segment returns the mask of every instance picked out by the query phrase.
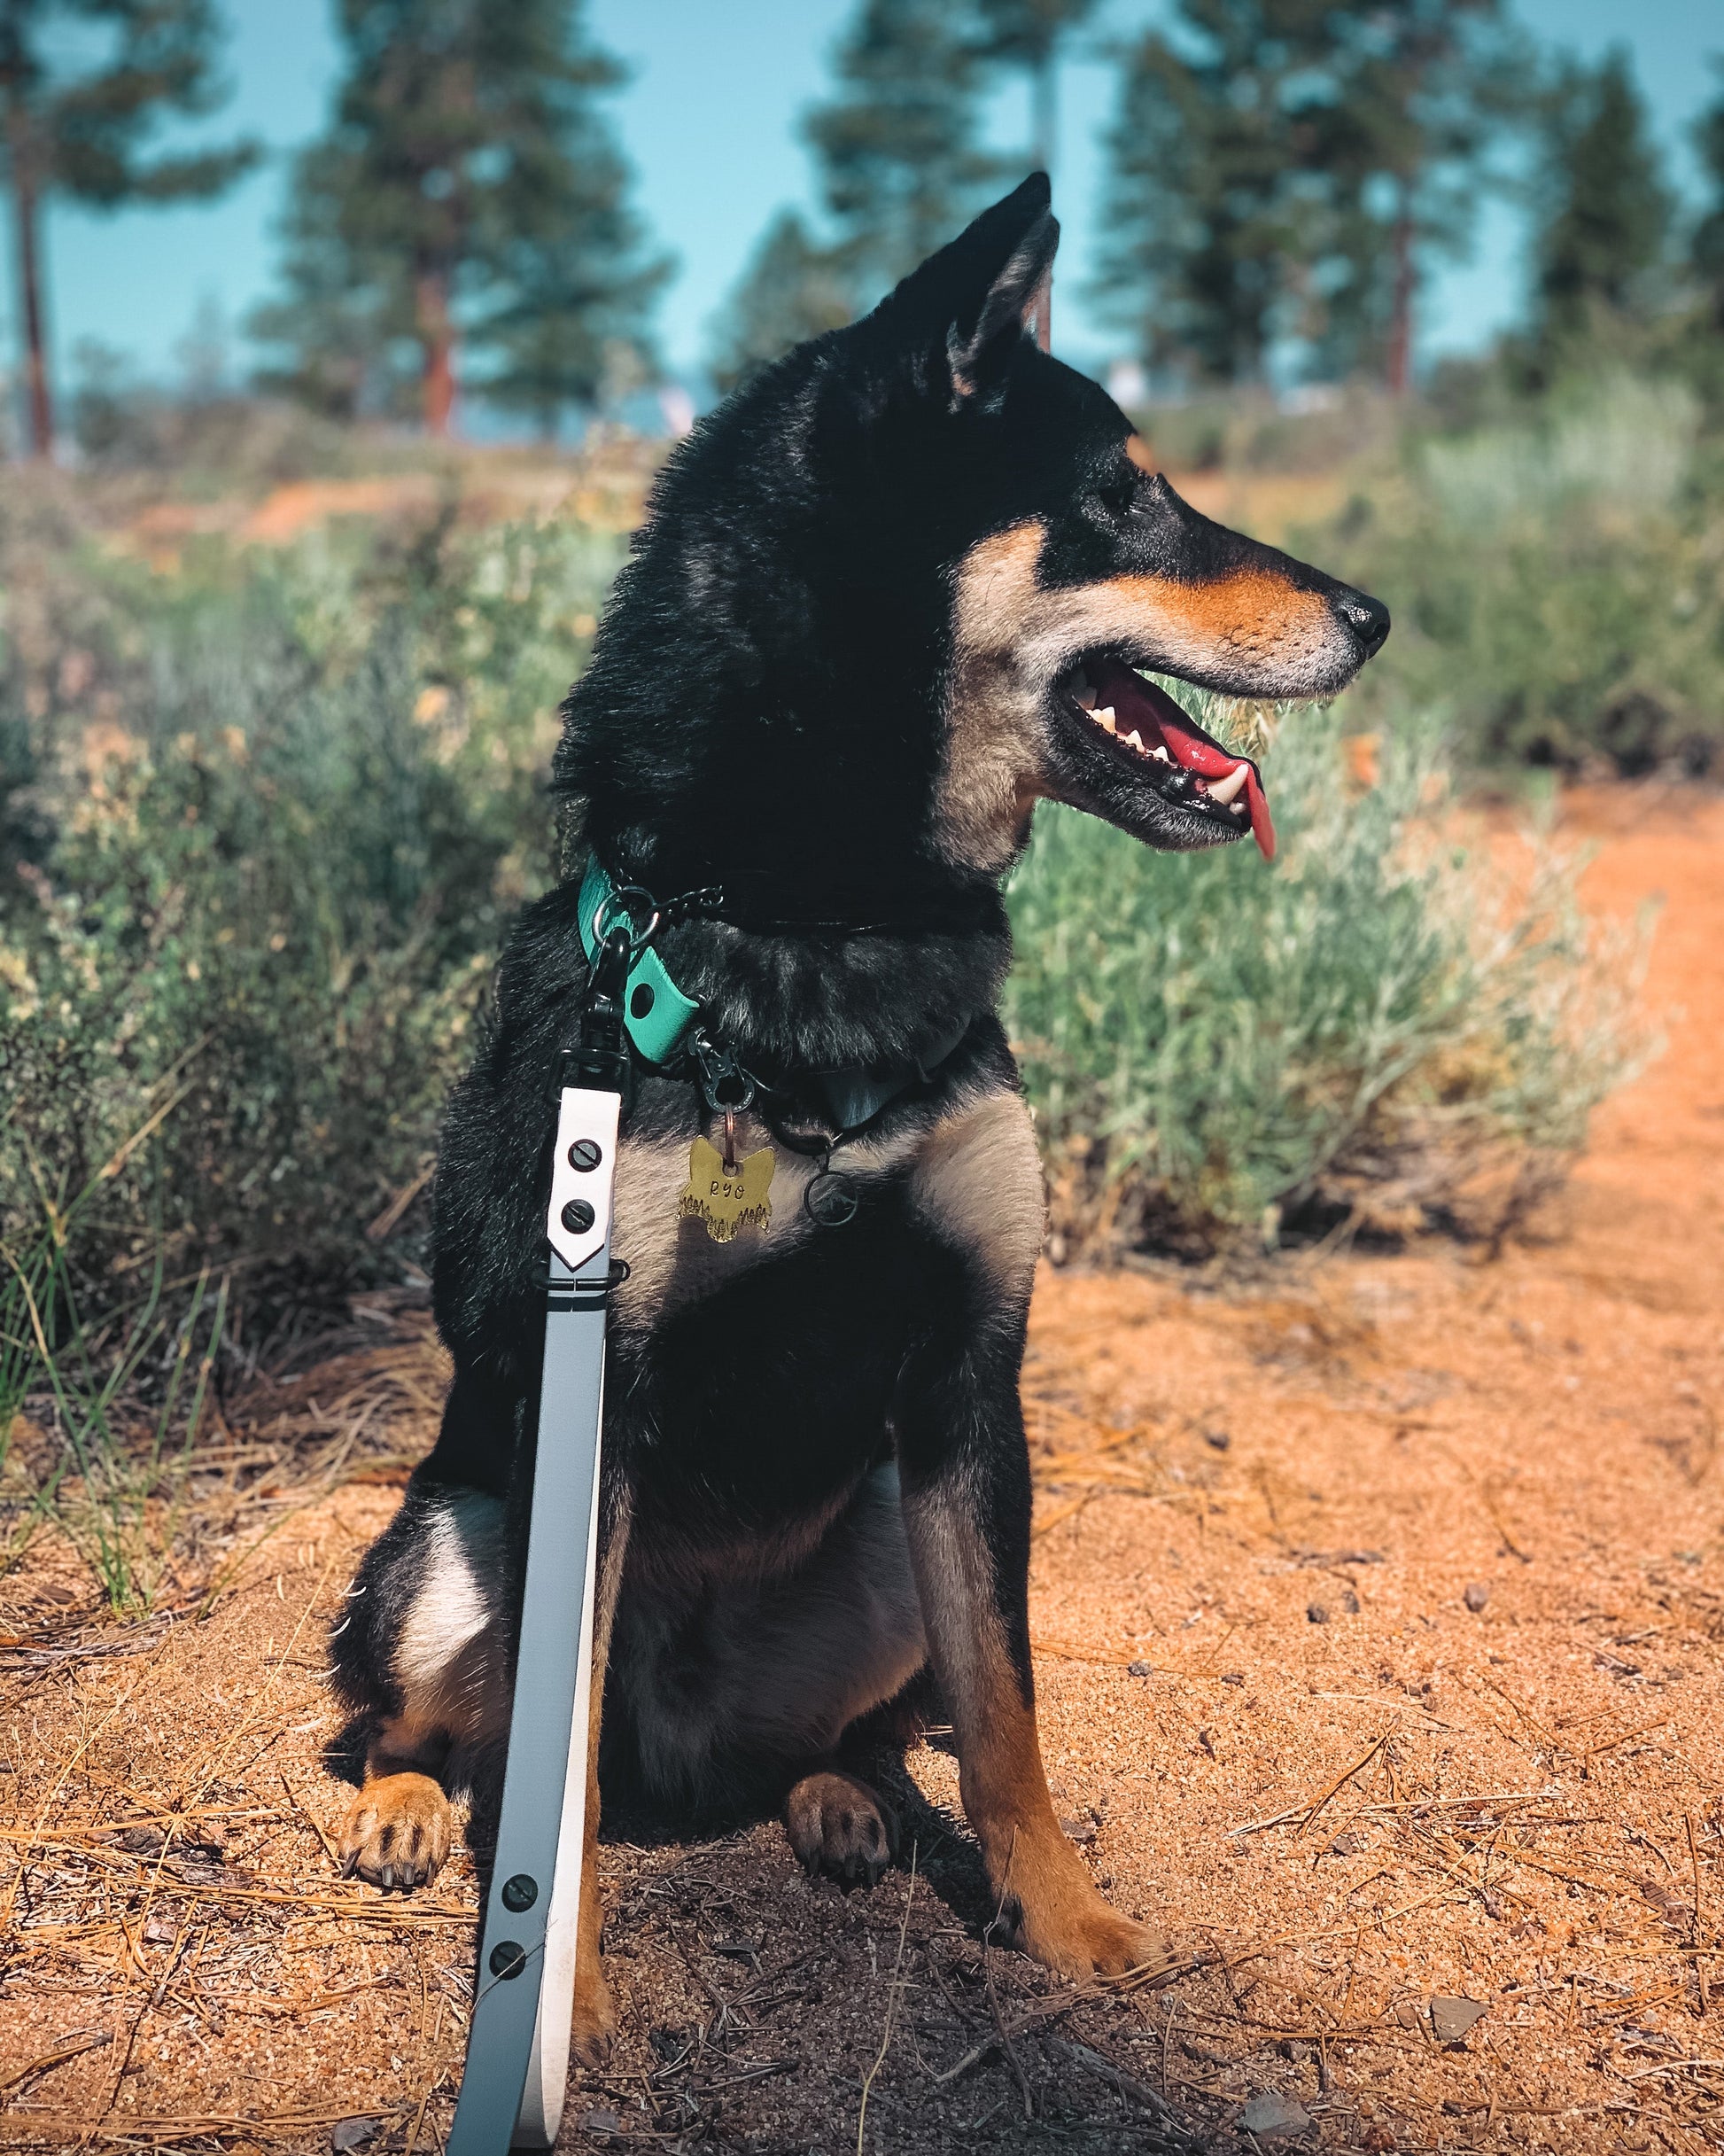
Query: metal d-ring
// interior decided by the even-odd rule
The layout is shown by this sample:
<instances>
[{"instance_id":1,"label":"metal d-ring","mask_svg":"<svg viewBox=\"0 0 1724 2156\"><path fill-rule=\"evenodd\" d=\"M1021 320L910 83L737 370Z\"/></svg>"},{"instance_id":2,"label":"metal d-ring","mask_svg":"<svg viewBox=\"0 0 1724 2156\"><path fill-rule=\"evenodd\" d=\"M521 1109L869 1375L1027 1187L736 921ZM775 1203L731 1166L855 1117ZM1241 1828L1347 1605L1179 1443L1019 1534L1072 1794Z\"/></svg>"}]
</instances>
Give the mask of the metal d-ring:
<instances>
[{"instance_id":1,"label":"metal d-ring","mask_svg":"<svg viewBox=\"0 0 1724 2156\"><path fill-rule=\"evenodd\" d=\"M595 946L602 946L611 928L617 923L610 918L614 913L629 929L632 938L629 956L631 964L651 942L662 922L662 913L651 893L642 886L626 885L610 890L596 907L592 925ZM632 896L644 901L648 922L644 930L635 930L633 911L624 902Z\"/></svg>"}]
</instances>

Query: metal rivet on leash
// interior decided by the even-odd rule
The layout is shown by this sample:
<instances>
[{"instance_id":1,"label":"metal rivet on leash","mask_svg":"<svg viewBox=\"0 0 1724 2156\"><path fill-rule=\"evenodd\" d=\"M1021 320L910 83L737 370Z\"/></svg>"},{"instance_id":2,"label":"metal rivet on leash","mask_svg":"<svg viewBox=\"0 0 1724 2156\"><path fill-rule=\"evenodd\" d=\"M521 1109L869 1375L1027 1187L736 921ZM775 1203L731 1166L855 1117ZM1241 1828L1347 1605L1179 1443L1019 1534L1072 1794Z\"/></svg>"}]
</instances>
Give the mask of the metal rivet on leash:
<instances>
[{"instance_id":1,"label":"metal rivet on leash","mask_svg":"<svg viewBox=\"0 0 1724 2156\"><path fill-rule=\"evenodd\" d=\"M572 1234L584 1234L593 1227L596 1216L593 1205L583 1199L571 1199L562 1209L561 1219L563 1226Z\"/></svg>"},{"instance_id":2,"label":"metal rivet on leash","mask_svg":"<svg viewBox=\"0 0 1724 2156\"><path fill-rule=\"evenodd\" d=\"M538 1884L531 1876L523 1873L515 1875L506 1881L501 1891L501 1898L507 1908L513 1912L522 1913L532 1906L538 1896Z\"/></svg>"},{"instance_id":3,"label":"metal rivet on leash","mask_svg":"<svg viewBox=\"0 0 1724 2156\"><path fill-rule=\"evenodd\" d=\"M524 1947L513 1941L506 1940L497 1942L489 1958L489 1965L493 1974L502 1981L510 1981L519 1976L525 1968L527 1958Z\"/></svg>"},{"instance_id":4,"label":"metal rivet on leash","mask_svg":"<svg viewBox=\"0 0 1724 2156\"><path fill-rule=\"evenodd\" d=\"M602 1150L596 1141L584 1138L574 1141L568 1149L568 1159L572 1167L583 1172L590 1172L599 1166L602 1159Z\"/></svg>"}]
</instances>

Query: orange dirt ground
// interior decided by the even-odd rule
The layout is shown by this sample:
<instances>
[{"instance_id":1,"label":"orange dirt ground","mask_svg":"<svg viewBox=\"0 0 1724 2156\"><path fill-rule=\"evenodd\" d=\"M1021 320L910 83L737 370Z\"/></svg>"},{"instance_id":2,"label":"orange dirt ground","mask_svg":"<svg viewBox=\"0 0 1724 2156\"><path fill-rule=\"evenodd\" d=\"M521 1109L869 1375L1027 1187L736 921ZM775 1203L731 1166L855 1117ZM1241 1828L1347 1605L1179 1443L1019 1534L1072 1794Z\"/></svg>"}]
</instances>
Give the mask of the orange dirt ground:
<instances>
[{"instance_id":1,"label":"orange dirt ground","mask_svg":"<svg viewBox=\"0 0 1724 2156\"><path fill-rule=\"evenodd\" d=\"M1648 991L1669 1050L1596 1119L1592 1150L1527 1240L1489 1264L1440 1243L1402 1256L1287 1259L1249 1289L1200 1288L1169 1275L1048 1273L1037 1296L1026 1401L1040 1485L1033 1596L1044 1740L1059 1810L1117 1902L1166 1927L1184 1958L1170 1983L1076 1995L980 1938L987 1911L939 1735L896 1772L907 1863L867 1895L805 1882L772 1822L711 1843L607 1849L607 1936L625 2026L609 2069L572 2090L563 2145L724 2148L801 2155L993 2147L1699 2150L1724 2142L1724 1749L1718 1725L1724 1593L1719 1434L1724 1399L1724 801L1625 791L1571 798L1565 824L1599 838L1588 896L1604 912L1666 896ZM439 1366L416 1321L378 1304L360 1313L380 1341L252 1398L200 1477L180 1615L106 1627L69 1552L43 1537L0 1590L0 2146L433 2151L447 2131L470 1991L474 1882L464 1850L428 1895L391 1898L337 1878L329 1844L348 1793L322 1765L337 1720L318 1679L325 1624L435 1418Z\"/></svg>"}]
</instances>

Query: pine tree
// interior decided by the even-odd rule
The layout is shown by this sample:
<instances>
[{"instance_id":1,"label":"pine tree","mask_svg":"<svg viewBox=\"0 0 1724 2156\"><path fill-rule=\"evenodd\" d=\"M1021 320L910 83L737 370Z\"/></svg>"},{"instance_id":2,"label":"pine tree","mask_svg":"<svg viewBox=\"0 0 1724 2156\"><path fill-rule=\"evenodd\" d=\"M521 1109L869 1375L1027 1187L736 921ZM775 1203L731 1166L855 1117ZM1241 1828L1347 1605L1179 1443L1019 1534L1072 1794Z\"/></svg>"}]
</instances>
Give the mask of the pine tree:
<instances>
[{"instance_id":1,"label":"pine tree","mask_svg":"<svg viewBox=\"0 0 1724 2156\"><path fill-rule=\"evenodd\" d=\"M1496 143L1525 103L1524 47L1500 0L1378 0L1367 9L1347 0L1175 0L1176 34L1148 33L1128 56L1115 127L1100 286L1118 318L1135 329L1141 355L1219 382L1261 379L1277 344L1301 348L1307 367L1329 375L1380 363L1392 390L1404 391L1409 377L1414 306L1424 257L1433 248L1464 249Z\"/></svg>"},{"instance_id":2,"label":"pine tree","mask_svg":"<svg viewBox=\"0 0 1724 2156\"><path fill-rule=\"evenodd\" d=\"M1709 183L1710 203L1692 230L1689 252L1690 266L1718 326L1724 329L1724 60L1714 59L1712 65L1720 78L1719 95L1695 124L1694 140Z\"/></svg>"},{"instance_id":3,"label":"pine tree","mask_svg":"<svg viewBox=\"0 0 1724 2156\"><path fill-rule=\"evenodd\" d=\"M1470 245L1480 201L1497 179L1495 152L1532 113L1534 84L1529 47L1503 0L1379 0L1371 8L1334 7L1327 26L1332 94L1326 105L1311 109L1307 167L1321 182L1318 257L1328 263L1313 341L1317 369L1330 374L1378 366L1390 393L1402 396L1410 386L1417 297L1431 255L1463 258Z\"/></svg>"},{"instance_id":4,"label":"pine tree","mask_svg":"<svg viewBox=\"0 0 1724 2156\"><path fill-rule=\"evenodd\" d=\"M1056 163L1058 128L1058 72L1063 47L1071 34L1093 15L1098 0L976 0L980 19L979 56L986 62L1000 63L1023 70L1029 78L1030 102L1029 167L1052 172Z\"/></svg>"},{"instance_id":5,"label":"pine tree","mask_svg":"<svg viewBox=\"0 0 1724 2156\"><path fill-rule=\"evenodd\" d=\"M789 208L780 213L766 230L726 305L717 328L710 364L715 384L727 394L792 346L850 322L856 310L853 289L834 252L817 244L800 213Z\"/></svg>"},{"instance_id":6,"label":"pine tree","mask_svg":"<svg viewBox=\"0 0 1724 2156\"><path fill-rule=\"evenodd\" d=\"M1674 205L1625 48L1613 47L1594 68L1572 61L1562 69L1549 94L1539 193L1542 199L1534 249L1534 284L1538 327L1547 347L1588 331L1599 312L1629 316L1647 310L1670 241Z\"/></svg>"},{"instance_id":7,"label":"pine tree","mask_svg":"<svg viewBox=\"0 0 1724 2156\"><path fill-rule=\"evenodd\" d=\"M0 0L0 175L12 196L33 452L44 459L51 454L55 424L43 323L42 212L56 193L101 209L213 197L255 162L260 150L249 141L182 155L148 153L161 120L171 113L198 118L216 109L226 92L214 70L221 40L212 0ZM92 23L101 34L102 54L89 63L60 56L79 51Z\"/></svg>"},{"instance_id":8,"label":"pine tree","mask_svg":"<svg viewBox=\"0 0 1724 2156\"><path fill-rule=\"evenodd\" d=\"M860 293L872 297L882 292L959 231L983 203L1001 168L977 146L977 105L983 68L967 7L944 0L862 0L836 56L837 95L808 115L804 128L819 166L824 204L837 231L836 258Z\"/></svg>"},{"instance_id":9,"label":"pine tree","mask_svg":"<svg viewBox=\"0 0 1724 2156\"><path fill-rule=\"evenodd\" d=\"M646 261L626 201L627 169L594 101L621 81L618 66L586 38L579 0L339 0L338 29L346 58L331 128L300 160L284 235L283 300L254 319L253 332L279 347L276 376L328 402L353 404L392 385L392 347L406 338L417 346L422 416L434 436L447 432L454 407L457 340L479 356L473 385L553 419L563 404L591 402L621 351L645 359L647 311L664 267Z\"/></svg>"},{"instance_id":10,"label":"pine tree","mask_svg":"<svg viewBox=\"0 0 1724 2156\"><path fill-rule=\"evenodd\" d=\"M982 25L967 0L860 0L835 55L835 94L804 117L804 132L815 155L823 206L834 237L822 243L796 211L780 212L764 234L714 323L711 364L720 387L732 388L797 341L852 318L956 233L985 202L1002 168L977 146L977 108L990 66Z\"/></svg>"},{"instance_id":11,"label":"pine tree","mask_svg":"<svg viewBox=\"0 0 1724 2156\"><path fill-rule=\"evenodd\" d=\"M1145 33L1124 57L1118 112L1108 138L1110 179L1105 201L1098 295L1148 363L1210 382L1238 383L1261 379L1293 291L1291 268L1301 246L1300 208L1289 183L1296 163L1296 83L1310 58L1316 9L1302 0L1177 0L1177 41L1156 28Z\"/></svg>"},{"instance_id":12,"label":"pine tree","mask_svg":"<svg viewBox=\"0 0 1724 2156\"><path fill-rule=\"evenodd\" d=\"M286 211L279 229L281 297L258 305L246 319L247 334L267 354L252 376L258 389L286 394L332 420L351 421L364 412L400 419L410 417L423 402L419 373L408 356L416 351L411 279L401 259L385 248L361 245L345 229L342 213L352 183L351 161L343 144L324 139L307 146L295 159Z\"/></svg>"}]
</instances>

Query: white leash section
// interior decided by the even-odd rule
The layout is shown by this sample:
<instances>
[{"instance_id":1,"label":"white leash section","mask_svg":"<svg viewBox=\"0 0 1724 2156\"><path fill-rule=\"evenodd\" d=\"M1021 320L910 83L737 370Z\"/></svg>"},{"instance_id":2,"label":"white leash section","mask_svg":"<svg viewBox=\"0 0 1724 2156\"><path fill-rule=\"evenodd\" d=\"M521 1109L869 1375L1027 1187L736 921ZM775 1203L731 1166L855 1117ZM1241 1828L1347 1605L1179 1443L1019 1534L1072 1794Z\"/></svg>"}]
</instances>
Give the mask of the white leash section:
<instances>
[{"instance_id":1,"label":"white leash section","mask_svg":"<svg viewBox=\"0 0 1724 2156\"><path fill-rule=\"evenodd\" d=\"M547 1232L552 1250L527 1559L511 1721L494 1868L485 1911L464 2073L446 2156L501 2156L510 2148L551 2149L562 2118L568 2070L585 1827L604 1355L613 1185L621 1103L615 1091L562 1089Z\"/></svg>"}]
</instances>

